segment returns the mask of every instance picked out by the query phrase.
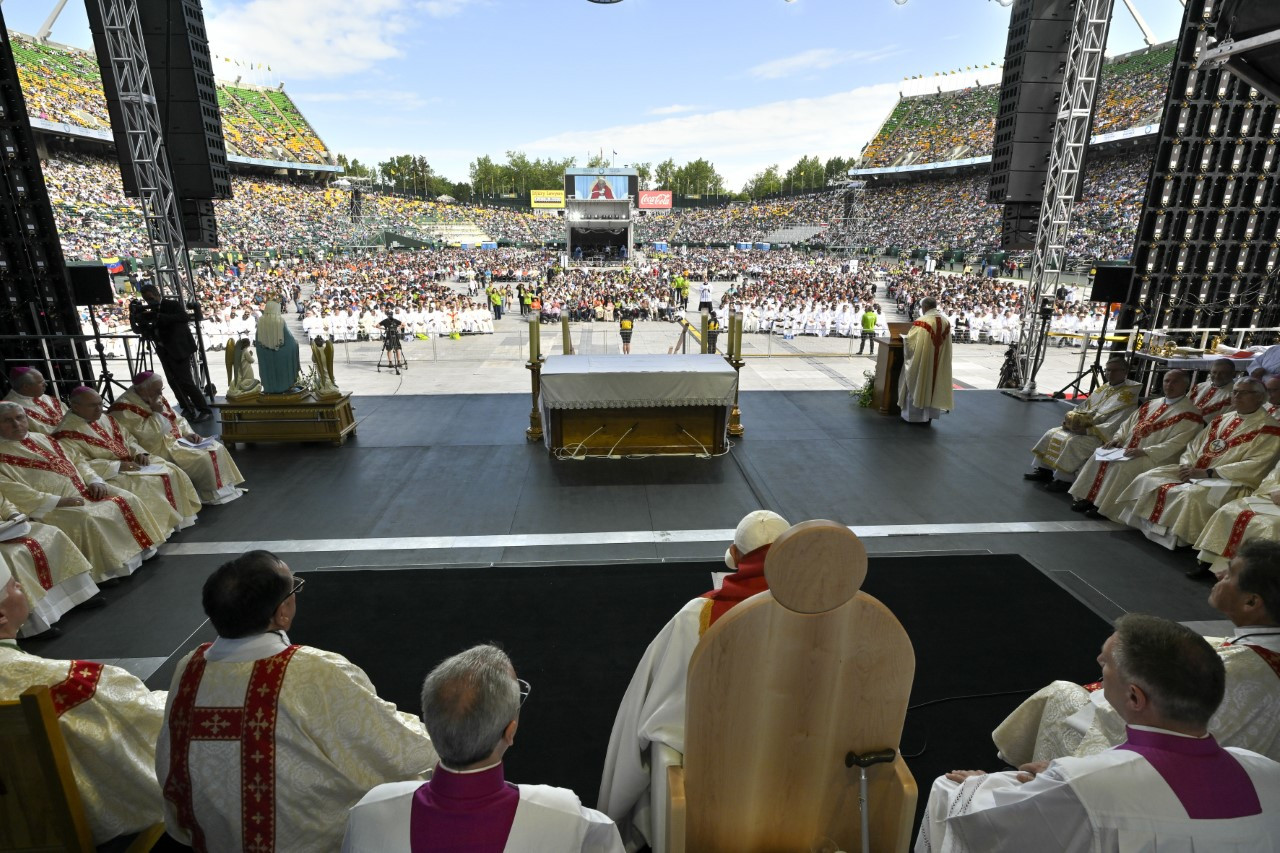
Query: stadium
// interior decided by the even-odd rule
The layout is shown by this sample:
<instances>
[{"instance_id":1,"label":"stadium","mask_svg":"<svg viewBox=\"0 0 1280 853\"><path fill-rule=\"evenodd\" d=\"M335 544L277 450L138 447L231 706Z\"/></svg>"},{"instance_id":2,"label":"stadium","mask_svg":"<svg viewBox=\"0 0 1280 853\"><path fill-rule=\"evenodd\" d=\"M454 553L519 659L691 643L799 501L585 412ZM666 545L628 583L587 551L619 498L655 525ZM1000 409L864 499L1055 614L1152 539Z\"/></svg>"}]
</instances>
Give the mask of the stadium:
<instances>
[{"instance_id":1,"label":"stadium","mask_svg":"<svg viewBox=\"0 0 1280 853\"><path fill-rule=\"evenodd\" d=\"M1264 664L1207 726L1222 745L1280 760L1280 736L1264 710L1279 690L1280 614L1252 610L1249 622L1222 592L1280 531L1280 90L1263 30L1280 32L1275 13L1256 0L1191 0L1160 12L1159 39L1133 4L1105 0L999 0L976 30L945 14L970 55L933 30L894 63L910 73L887 83L879 47L838 55L810 31L778 66L760 59L741 73L761 90L821 104L820 77L848 73L873 105L863 135L733 162L735 115L773 104L698 107L699 87L647 112L606 97L586 160L574 110L524 134L515 103L552 94L558 78L535 60L518 86L482 87L510 48L486 44L447 69L458 77L405 99L441 121L407 145L352 102L393 103L379 43L317 78L299 53L274 52L260 32L232 48L217 41L226 20L256 4L88 0L84 28L57 22L65 2L0 15L1 347L8 409L0 409L0 501L17 533L0 540L0 713L45 661L72 663L50 682L50 720L99 700L72 675L88 663L96 678L130 679L141 717L100 724L129 754L89 757L95 748L63 720L67 816L0 829L0 848L78 836L66 849L393 850L390 841L359 842L363 793L431 768L402 766L423 747L448 770L446 754L425 742L432 725L423 678L437 663L479 641L503 648L521 681L518 746L503 732L507 779L563 786L613 839L581 849L928 849L948 823L929 784L957 767L1001 773L1044 759L1085 759L1124 740L1098 681L1099 649L1128 614L1149 614L1218 643L1255 629ZM325 764L271 769L273 817L256 816L257 787L217 770L219 794L191 799L198 757L248 768L247 745L211 745L177 721L251 713L251 690L196 702L211 642L208 672L233 636L219 621L213 580L256 560L294 585L273 608L269 632L332 657L358 686L366 711L306 706L298 740L319 746ZM685 750L685 674L754 616L797 638L753 645L761 687L725 662L715 692L754 708L759 747L697 776L697 748ZM595 0L555 24L609 33L654 25L648 3ZM910 348L921 327L946 360L945 404L919 404ZM354 719L400 719L414 737L353 760L365 739ZM748 581L741 525L757 510L780 522ZM123 545L104 522L58 521L75 508L125 502ZM476 9L509 1L421 3L422 21L459 26ZM145 791L113 807L104 780L142 770ZM1051 731L1047 684L1083 691ZM160 331L167 305L192 351L178 357ZM461 101L512 111L500 134ZM749 802L747 830L710 802ZM940 55L995 56L925 74ZM788 80L780 70L800 56L819 74ZM730 719L724 707L694 724L689 739ZM704 593L717 603L682 627L681 616ZM675 711L648 690L678 680ZM1017 752L1009 731L1045 715ZM1256 777L1263 814L1280 783ZM282 45L308 25L279 21ZM826 782L791 767L811 757Z\"/></svg>"}]
</instances>

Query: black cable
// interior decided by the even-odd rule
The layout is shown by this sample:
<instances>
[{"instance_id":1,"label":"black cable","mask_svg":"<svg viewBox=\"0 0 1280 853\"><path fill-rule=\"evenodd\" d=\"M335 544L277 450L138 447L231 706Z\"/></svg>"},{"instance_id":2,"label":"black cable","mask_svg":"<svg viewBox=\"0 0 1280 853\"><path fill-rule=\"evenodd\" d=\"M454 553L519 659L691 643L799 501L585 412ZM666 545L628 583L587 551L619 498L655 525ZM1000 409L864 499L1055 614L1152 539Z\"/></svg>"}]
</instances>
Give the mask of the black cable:
<instances>
[{"instance_id":1,"label":"black cable","mask_svg":"<svg viewBox=\"0 0 1280 853\"><path fill-rule=\"evenodd\" d=\"M1010 690L986 693L946 697L922 702L908 707L907 712L926 707L949 702L985 698L992 698L1013 695L1024 695L1034 693L1039 687L1034 688Z\"/></svg>"}]
</instances>

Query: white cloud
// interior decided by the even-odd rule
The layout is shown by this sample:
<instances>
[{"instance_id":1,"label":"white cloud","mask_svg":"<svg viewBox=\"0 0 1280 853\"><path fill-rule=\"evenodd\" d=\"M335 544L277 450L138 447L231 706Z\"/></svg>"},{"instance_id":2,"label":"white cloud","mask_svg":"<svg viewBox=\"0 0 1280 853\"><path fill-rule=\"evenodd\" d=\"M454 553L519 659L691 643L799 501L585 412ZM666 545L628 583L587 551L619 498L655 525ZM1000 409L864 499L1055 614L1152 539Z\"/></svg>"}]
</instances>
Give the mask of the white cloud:
<instances>
[{"instance_id":1,"label":"white cloud","mask_svg":"<svg viewBox=\"0 0 1280 853\"><path fill-rule=\"evenodd\" d=\"M753 174L776 162L786 169L803 155L829 156L855 156L883 122L898 97L899 85L890 83L859 88L823 97L781 101L733 110L722 110L636 124L562 133L514 146L534 156L569 156L576 152L601 149L618 151L622 162L660 161L670 157L680 164L703 156L712 161L731 189L738 190Z\"/></svg>"},{"instance_id":2,"label":"white cloud","mask_svg":"<svg viewBox=\"0 0 1280 853\"><path fill-rule=\"evenodd\" d=\"M331 91L292 93L291 98L298 104L354 103L364 105L375 105L405 110L415 110L423 108L430 104L442 102L440 97L425 97L414 91L387 89L357 89L348 91Z\"/></svg>"},{"instance_id":3,"label":"white cloud","mask_svg":"<svg viewBox=\"0 0 1280 853\"><path fill-rule=\"evenodd\" d=\"M211 52L236 60L269 65L274 74L289 79L337 77L364 70L381 61L402 56L396 40L409 28L408 0L361 0L359 14L352 14L350 0L250 0L244 3L210 2L205 9Z\"/></svg>"},{"instance_id":4,"label":"white cloud","mask_svg":"<svg viewBox=\"0 0 1280 853\"><path fill-rule=\"evenodd\" d=\"M660 116L673 115L696 111L699 107L691 105L674 104L667 106L658 108L650 109L647 114L651 115Z\"/></svg>"},{"instance_id":5,"label":"white cloud","mask_svg":"<svg viewBox=\"0 0 1280 853\"><path fill-rule=\"evenodd\" d=\"M425 0L419 5L429 16L437 18L451 17L460 13L476 0Z\"/></svg>"},{"instance_id":6,"label":"white cloud","mask_svg":"<svg viewBox=\"0 0 1280 853\"><path fill-rule=\"evenodd\" d=\"M751 76L761 79L775 79L827 69L850 62L869 63L877 61L901 52L896 46L888 45L872 50L843 51L832 48L816 48L785 58L768 61L752 67L748 72Z\"/></svg>"}]
</instances>

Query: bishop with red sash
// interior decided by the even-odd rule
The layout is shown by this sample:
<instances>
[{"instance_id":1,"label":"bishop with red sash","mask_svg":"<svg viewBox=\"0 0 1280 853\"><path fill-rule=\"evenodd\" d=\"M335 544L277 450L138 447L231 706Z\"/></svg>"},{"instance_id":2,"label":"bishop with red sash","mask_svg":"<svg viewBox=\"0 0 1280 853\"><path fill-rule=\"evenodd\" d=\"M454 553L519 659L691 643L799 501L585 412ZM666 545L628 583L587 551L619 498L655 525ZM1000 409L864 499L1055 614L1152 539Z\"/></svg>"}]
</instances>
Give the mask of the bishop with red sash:
<instances>
[{"instance_id":1,"label":"bishop with red sash","mask_svg":"<svg viewBox=\"0 0 1280 853\"><path fill-rule=\"evenodd\" d=\"M185 472L196 487L203 504L228 504L242 495L242 490L237 487L244 479L227 449L218 441L197 435L182 416L174 412L165 397L163 379L152 372L146 371L134 377L133 385L110 408L109 413L137 442L147 453L169 461Z\"/></svg>"},{"instance_id":2,"label":"bishop with red sash","mask_svg":"<svg viewBox=\"0 0 1280 853\"><path fill-rule=\"evenodd\" d=\"M4 402L14 402L21 406L28 416L30 430L40 433L52 435L65 413L65 408L56 396L47 393L48 386L41 372L36 369L28 367L15 367L9 373L11 391L4 397Z\"/></svg>"},{"instance_id":3,"label":"bishop with red sash","mask_svg":"<svg viewBox=\"0 0 1280 853\"><path fill-rule=\"evenodd\" d=\"M1121 520L1141 530L1150 539L1171 549L1195 542L1217 508L1257 488L1280 454L1280 426L1261 408L1265 393L1259 380L1244 377L1236 382L1233 390L1235 408L1218 416L1190 442L1177 463L1157 467L1136 478L1118 498L1116 511Z\"/></svg>"},{"instance_id":4,"label":"bishop with red sash","mask_svg":"<svg viewBox=\"0 0 1280 853\"><path fill-rule=\"evenodd\" d=\"M26 515L61 529L91 564L95 582L132 573L164 540L165 532L134 494L108 485L86 463L76 464L55 438L28 431L26 413L15 403L0 402L0 491Z\"/></svg>"},{"instance_id":5,"label":"bishop with red sash","mask_svg":"<svg viewBox=\"0 0 1280 853\"><path fill-rule=\"evenodd\" d=\"M120 424L105 414L101 397L91 388L82 386L70 392L69 399L71 410L63 420L54 436L66 450L85 461L105 480L111 480L141 497L154 517L170 528L183 529L195 523L201 504L197 491L187 475L164 458L148 454Z\"/></svg>"}]
</instances>

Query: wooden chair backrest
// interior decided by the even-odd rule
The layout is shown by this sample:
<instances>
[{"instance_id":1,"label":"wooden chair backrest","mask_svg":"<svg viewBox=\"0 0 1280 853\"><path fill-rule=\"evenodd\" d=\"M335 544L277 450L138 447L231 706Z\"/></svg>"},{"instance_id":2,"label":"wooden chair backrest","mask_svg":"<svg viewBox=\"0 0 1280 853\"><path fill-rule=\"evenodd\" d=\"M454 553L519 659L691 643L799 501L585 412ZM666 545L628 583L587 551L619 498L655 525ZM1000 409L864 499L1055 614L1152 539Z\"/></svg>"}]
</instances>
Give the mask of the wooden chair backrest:
<instances>
[{"instance_id":1,"label":"wooden chair backrest","mask_svg":"<svg viewBox=\"0 0 1280 853\"><path fill-rule=\"evenodd\" d=\"M694 651L689 665L684 770L687 801L686 848L691 851L808 851L824 837L835 841L844 851L859 849L858 770L846 768L846 755L898 747L914 673L914 652L903 627L883 604L858 590L866 573L866 549L845 526L817 520L796 525L777 539L767 555L765 570L771 589L738 605L710 627ZM914 807L914 782L905 785L892 764L870 769L870 816L873 850L900 849L904 807Z\"/></svg>"},{"instance_id":2,"label":"wooden chair backrest","mask_svg":"<svg viewBox=\"0 0 1280 853\"><path fill-rule=\"evenodd\" d=\"M91 851L95 849L48 687L31 687L15 702L0 702L0 851Z\"/></svg>"}]
</instances>

